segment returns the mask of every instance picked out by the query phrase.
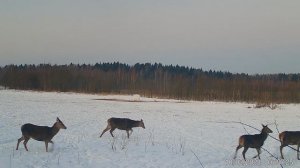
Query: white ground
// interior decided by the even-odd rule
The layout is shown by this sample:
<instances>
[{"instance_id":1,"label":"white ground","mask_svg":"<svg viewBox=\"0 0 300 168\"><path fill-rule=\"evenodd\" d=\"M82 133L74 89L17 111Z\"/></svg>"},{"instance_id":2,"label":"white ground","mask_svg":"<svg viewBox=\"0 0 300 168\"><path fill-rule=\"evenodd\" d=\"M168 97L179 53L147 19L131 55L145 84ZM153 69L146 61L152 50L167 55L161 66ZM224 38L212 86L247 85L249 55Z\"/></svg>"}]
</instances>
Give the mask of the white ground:
<instances>
[{"instance_id":1,"label":"white ground","mask_svg":"<svg viewBox=\"0 0 300 168\"><path fill-rule=\"evenodd\" d=\"M259 133L255 130L237 123L216 123L222 121L241 121L260 129L262 124L272 123L276 120L280 130L300 130L300 105L280 105L275 111L268 108L254 109L252 104L212 102L179 102L175 100L169 100L149 99L141 97L137 100L146 102L108 101L94 99L109 99L136 100L136 96L91 95L70 93L53 93L7 90L0 90L0 167L9 168L25 167L30 168L39 168L50 167L77 168L81 167L90 168L108 167L113 168L125 167L132 168L148 168L165 167L176 168L201 167L199 159L205 168L220 167L280 167L277 161L266 152L262 150L261 160L250 158L256 154L256 150L250 148L245 156L250 160L243 162L241 154L242 148L239 152L236 160L232 160L239 136L246 133L245 129L252 134ZM67 130L61 130L53 139L55 144L50 146L50 151L46 154L44 143L33 140L28 141L29 152L25 151L23 144L21 143L18 151L15 150L17 139L21 137L20 126L27 123L52 126L57 116L67 125ZM116 138L112 138L108 131L99 139L100 134L107 124L106 120L111 117L126 117L137 120L143 119L147 129L134 128L130 139L126 139L126 132L117 130L114 133ZM284 167L300 167L300 162L296 158L296 152L288 148L284 148L285 160L280 160ZM265 143L264 147L274 155L279 157L279 142L268 137ZM273 130L272 136L279 137L275 125L268 126Z\"/></svg>"}]
</instances>

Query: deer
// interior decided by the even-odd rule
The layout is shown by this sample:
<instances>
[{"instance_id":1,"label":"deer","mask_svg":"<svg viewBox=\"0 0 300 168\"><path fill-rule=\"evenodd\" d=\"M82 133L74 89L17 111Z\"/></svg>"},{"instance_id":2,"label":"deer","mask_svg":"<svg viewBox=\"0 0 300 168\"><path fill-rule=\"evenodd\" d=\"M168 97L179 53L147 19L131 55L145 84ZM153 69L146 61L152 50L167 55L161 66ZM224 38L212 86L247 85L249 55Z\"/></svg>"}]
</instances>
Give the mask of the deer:
<instances>
[{"instance_id":1,"label":"deer","mask_svg":"<svg viewBox=\"0 0 300 168\"><path fill-rule=\"evenodd\" d=\"M132 128L135 127L141 127L145 129L145 127L144 123L142 119L139 121L132 120L127 118L109 118L107 121L107 127L105 128L100 136L100 139L104 133L109 130L112 137L114 137L113 132L116 128L120 129L121 130L126 130L127 134L128 139L129 137L129 131L131 131L131 135L133 131Z\"/></svg>"},{"instance_id":2,"label":"deer","mask_svg":"<svg viewBox=\"0 0 300 168\"><path fill-rule=\"evenodd\" d=\"M259 160L260 159L261 147L263 146L264 142L267 138L269 133L270 133L274 132L266 125L263 125L262 123L262 127L263 127L260 134L248 135L243 135L239 137L239 144L236 148L234 159L236 158L237 153L240 148L244 147L244 149L242 153L244 159L246 162L245 154L249 148L254 148L256 149L258 154L252 158L256 158L258 156Z\"/></svg>"},{"instance_id":3,"label":"deer","mask_svg":"<svg viewBox=\"0 0 300 168\"><path fill-rule=\"evenodd\" d=\"M56 121L53 125L52 127L44 126L39 126L32 124L28 123L21 126L22 137L18 139L16 150L18 150L19 144L20 142L24 140L24 142L23 143L26 150L27 151L28 151L27 144L30 138L34 139L38 141L43 141L45 142L46 152L48 152L48 143L52 143L53 144L52 138L58 133L60 129L67 129L67 128L59 118L57 117Z\"/></svg>"},{"instance_id":4,"label":"deer","mask_svg":"<svg viewBox=\"0 0 300 168\"><path fill-rule=\"evenodd\" d=\"M300 160L299 155L300 138L300 131L284 131L279 134L279 139L281 143L280 149L281 157L283 159L284 159L282 151L283 147L290 145L297 145L297 159Z\"/></svg>"}]
</instances>

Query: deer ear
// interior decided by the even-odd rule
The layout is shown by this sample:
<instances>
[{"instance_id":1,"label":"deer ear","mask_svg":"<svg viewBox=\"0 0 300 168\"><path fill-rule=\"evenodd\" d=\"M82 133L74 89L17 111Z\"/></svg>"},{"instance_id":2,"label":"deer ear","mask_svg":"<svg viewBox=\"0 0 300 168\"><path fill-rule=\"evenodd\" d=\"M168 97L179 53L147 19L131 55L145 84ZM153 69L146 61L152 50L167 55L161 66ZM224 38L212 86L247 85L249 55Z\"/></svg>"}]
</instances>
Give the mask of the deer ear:
<instances>
[{"instance_id":1,"label":"deer ear","mask_svg":"<svg viewBox=\"0 0 300 168\"><path fill-rule=\"evenodd\" d=\"M141 121L143 122L142 118Z\"/></svg>"},{"instance_id":2,"label":"deer ear","mask_svg":"<svg viewBox=\"0 0 300 168\"><path fill-rule=\"evenodd\" d=\"M262 124L261 124L264 128L266 126Z\"/></svg>"},{"instance_id":3,"label":"deer ear","mask_svg":"<svg viewBox=\"0 0 300 168\"><path fill-rule=\"evenodd\" d=\"M57 116L57 122L61 121L60 120Z\"/></svg>"}]
</instances>

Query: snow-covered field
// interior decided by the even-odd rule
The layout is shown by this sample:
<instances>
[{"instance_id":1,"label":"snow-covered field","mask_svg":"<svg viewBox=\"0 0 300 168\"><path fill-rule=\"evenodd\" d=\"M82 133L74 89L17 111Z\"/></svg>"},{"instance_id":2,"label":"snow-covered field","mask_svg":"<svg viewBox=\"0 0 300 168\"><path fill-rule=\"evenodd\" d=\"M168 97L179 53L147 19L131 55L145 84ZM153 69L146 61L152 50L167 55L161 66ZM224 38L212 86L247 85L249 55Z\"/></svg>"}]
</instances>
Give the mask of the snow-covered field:
<instances>
[{"instance_id":1,"label":"snow-covered field","mask_svg":"<svg viewBox=\"0 0 300 168\"><path fill-rule=\"evenodd\" d=\"M239 136L246 133L245 129L252 134L259 132L255 130L237 123L225 123L229 121L241 121L260 129L262 124L268 124L273 131L272 136L279 137L276 128L272 123L276 120L280 131L287 130L300 130L300 105L291 104L287 105L281 105L276 109L263 108L259 109L253 108L253 104L237 103L207 102L165 100L145 98L133 96L96 95L69 93L55 93L8 90L0 90L0 168L15 168L21 167L30 168L41 168L48 167L77 168L81 167L88 168L117 168L121 167L136 168L149 168L166 167L175 168L202 167L200 161L205 168L220 167L280 167L279 162L262 149L261 160L249 158L257 154L255 149L249 149L245 156L249 159L246 163L242 160L241 149L236 160L232 160ZM21 142L19 150L15 150L17 139L21 137L20 126L27 123L52 126L58 116L68 128L61 131L53 138L54 145L50 144L48 153L45 152L45 146L43 142L36 141L31 139L28 143L29 152L26 152ZM125 117L137 120L143 119L147 129L134 128L131 137L127 140L125 131L115 130L113 139L107 131L100 139L100 134L107 124L107 119L111 117ZM280 160L284 167L300 167L300 162L296 158L296 152L288 148L284 148L285 160ZM269 137L263 146L274 155L279 157L279 142ZM100 100L102 99L135 100L129 101Z\"/></svg>"}]
</instances>

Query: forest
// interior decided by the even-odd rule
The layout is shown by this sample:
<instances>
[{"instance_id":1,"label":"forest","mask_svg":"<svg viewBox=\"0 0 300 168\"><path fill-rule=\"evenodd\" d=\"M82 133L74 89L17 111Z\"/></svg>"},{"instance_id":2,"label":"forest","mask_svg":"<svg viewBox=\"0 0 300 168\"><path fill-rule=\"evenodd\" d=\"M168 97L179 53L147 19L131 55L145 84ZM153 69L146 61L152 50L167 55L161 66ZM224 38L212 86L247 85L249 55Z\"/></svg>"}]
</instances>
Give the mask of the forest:
<instances>
[{"instance_id":1,"label":"forest","mask_svg":"<svg viewBox=\"0 0 300 168\"><path fill-rule=\"evenodd\" d=\"M0 68L0 85L6 88L15 89L45 91L76 92L102 94L140 94L141 96L163 98L169 98L183 100L216 101L237 102L283 103L300 103L300 74L287 74L283 73L277 74L261 74L251 75L243 73L234 73L210 70L208 71L184 66L174 65L163 65L160 63L137 63L134 65L130 65L117 62L112 63L97 63L93 65L86 64L53 65L49 64L29 65L7 65Z\"/></svg>"}]
</instances>

